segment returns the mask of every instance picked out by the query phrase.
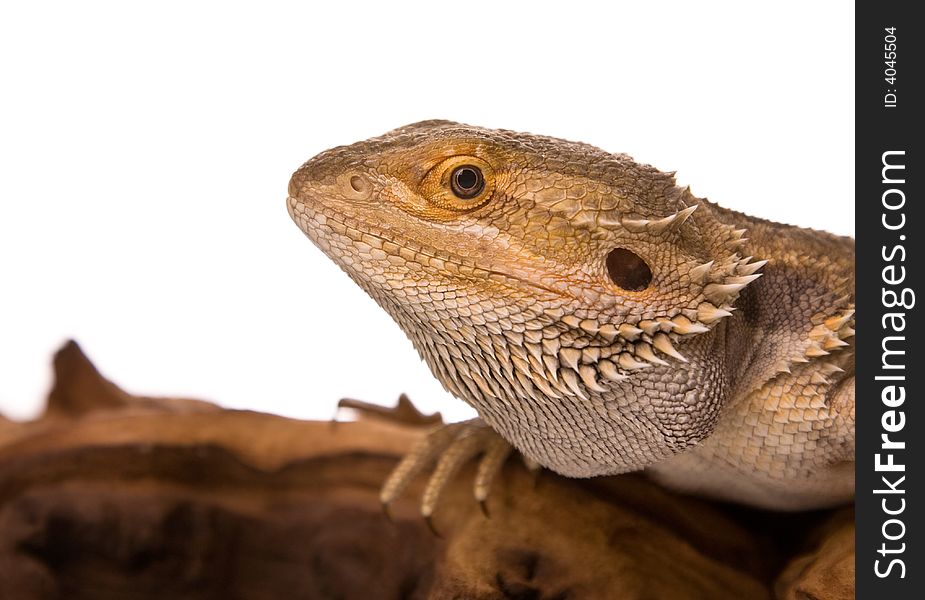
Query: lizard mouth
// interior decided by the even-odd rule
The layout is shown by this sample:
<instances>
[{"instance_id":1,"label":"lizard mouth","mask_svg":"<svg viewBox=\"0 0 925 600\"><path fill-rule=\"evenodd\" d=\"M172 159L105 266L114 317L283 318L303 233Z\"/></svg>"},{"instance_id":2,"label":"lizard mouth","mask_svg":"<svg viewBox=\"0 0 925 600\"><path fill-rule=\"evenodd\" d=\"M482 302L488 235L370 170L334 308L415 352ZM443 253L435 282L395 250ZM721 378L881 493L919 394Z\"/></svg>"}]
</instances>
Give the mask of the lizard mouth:
<instances>
[{"instance_id":1,"label":"lizard mouth","mask_svg":"<svg viewBox=\"0 0 925 600\"><path fill-rule=\"evenodd\" d=\"M438 251L426 245L415 242L394 229L386 229L345 214L326 203L313 198L308 201L292 196L287 196L287 207L291 218L314 244L333 260L345 267L342 251L333 251L331 241L336 239L351 247L355 247L360 243L378 250L383 258L387 255L397 255L421 264L432 264L437 262L449 266L461 274L471 271L467 276L488 278L511 287L529 287L559 298L578 299L566 289L560 289L538 282L526 273L516 273L501 269L496 264L490 269L473 258ZM349 270L363 274L364 268L352 265ZM391 253L382 248L387 245L391 245Z\"/></svg>"}]
</instances>

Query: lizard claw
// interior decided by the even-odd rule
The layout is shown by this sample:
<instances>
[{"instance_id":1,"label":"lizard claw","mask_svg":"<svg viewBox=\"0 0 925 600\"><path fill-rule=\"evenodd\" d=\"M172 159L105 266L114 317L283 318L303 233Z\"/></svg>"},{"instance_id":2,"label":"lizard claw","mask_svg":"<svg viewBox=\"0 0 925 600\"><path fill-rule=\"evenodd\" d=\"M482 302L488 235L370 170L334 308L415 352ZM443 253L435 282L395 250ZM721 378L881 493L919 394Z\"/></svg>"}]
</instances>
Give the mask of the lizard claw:
<instances>
[{"instance_id":1,"label":"lizard claw","mask_svg":"<svg viewBox=\"0 0 925 600\"><path fill-rule=\"evenodd\" d=\"M430 531L434 536L438 538L443 539L443 537L436 528L434 524L431 516L425 516L424 519L427 526Z\"/></svg>"},{"instance_id":2,"label":"lizard claw","mask_svg":"<svg viewBox=\"0 0 925 600\"><path fill-rule=\"evenodd\" d=\"M486 502L492 483L512 450L508 443L478 418L468 421L446 425L431 432L406 455L389 476L380 493L380 498L385 510L407 487L416 476L431 466L435 465L423 492L421 504L421 514L438 537L432 521L432 517L441 495L460 468L477 456L481 455L474 481L474 496L487 516Z\"/></svg>"}]
</instances>

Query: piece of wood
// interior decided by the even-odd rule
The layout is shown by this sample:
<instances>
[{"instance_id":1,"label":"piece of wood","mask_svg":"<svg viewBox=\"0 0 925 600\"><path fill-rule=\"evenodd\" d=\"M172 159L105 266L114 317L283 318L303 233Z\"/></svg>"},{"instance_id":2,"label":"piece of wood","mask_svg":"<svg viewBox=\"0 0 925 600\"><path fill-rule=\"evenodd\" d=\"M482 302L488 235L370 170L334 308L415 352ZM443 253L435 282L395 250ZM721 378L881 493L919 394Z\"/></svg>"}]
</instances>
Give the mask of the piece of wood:
<instances>
[{"instance_id":1,"label":"piece of wood","mask_svg":"<svg viewBox=\"0 0 925 600\"><path fill-rule=\"evenodd\" d=\"M775 588L778 597L784 600L803 600L815 598L823 598L827 600L852 600L855 596L855 538L854 509L849 507L838 511L814 530L808 539L804 553L797 554L789 563L777 580Z\"/></svg>"},{"instance_id":2,"label":"piece of wood","mask_svg":"<svg viewBox=\"0 0 925 600\"><path fill-rule=\"evenodd\" d=\"M431 533L417 511L424 481L417 481L392 508L392 522L384 516L378 501L379 487L396 462L426 430L371 420L349 423L306 422L253 412L224 410L198 402L134 398L103 379L73 344L57 355L57 381L46 417L32 424L12 424L15 434L0 438L0 598L36 599L389 598L747 598L794 597L792 590L810 590L819 599L843 597L825 592L849 586L843 528L833 532L824 515L780 515L744 510L669 493L639 475L583 480L568 480L544 471L535 477L514 460L508 462L489 499L490 519L482 515L472 496L473 467L463 470L446 491L433 520L441 538ZM806 549L806 529L821 522L811 561L799 557L773 582L793 551Z\"/></svg>"}]
</instances>

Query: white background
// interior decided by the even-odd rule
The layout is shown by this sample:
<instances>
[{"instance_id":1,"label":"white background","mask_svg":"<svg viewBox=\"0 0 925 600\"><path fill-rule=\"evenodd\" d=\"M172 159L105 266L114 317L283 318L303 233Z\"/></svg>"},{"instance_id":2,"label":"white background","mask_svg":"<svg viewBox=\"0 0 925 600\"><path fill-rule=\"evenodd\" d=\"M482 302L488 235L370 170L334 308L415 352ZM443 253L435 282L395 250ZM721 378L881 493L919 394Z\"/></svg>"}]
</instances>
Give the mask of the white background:
<instances>
[{"instance_id":1,"label":"white background","mask_svg":"<svg viewBox=\"0 0 925 600\"><path fill-rule=\"evenodd\" d=\"M20 419L37 415L50 381L50 354L69 336L77 339L102 371L131 392L205 397L225 404L309 418L327 418L342 395L390 404L404 390L424 408L462 419L469 409L444 393L395 324L301 234L286 214L284 200L289 176L303 161L329 147L363 139L420 119L441 118L582 140L672 171L698 195L758 216L853 235L854 125L853 10L846 2L615 3L469 2L399 5L393 2L257 3L98 3L7 3L0 6L0 413Z\"/></svg>"}]
</instances>

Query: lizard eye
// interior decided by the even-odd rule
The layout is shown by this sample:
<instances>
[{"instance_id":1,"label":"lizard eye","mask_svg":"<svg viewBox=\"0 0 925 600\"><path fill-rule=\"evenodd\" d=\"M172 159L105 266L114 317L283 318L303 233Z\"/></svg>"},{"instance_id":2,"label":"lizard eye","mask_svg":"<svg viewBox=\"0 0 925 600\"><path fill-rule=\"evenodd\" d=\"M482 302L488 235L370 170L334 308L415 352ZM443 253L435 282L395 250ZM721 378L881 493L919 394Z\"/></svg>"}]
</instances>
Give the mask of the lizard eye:
<instances>
[{"instance_id":1,"label":"lizard eye","mask_svg":"<svg viewBox=\"0 0 925 600\"><path fill-rule=\"evenodd\" d=\"M484 186L484 178L482 172L478 167L471 165L463 165L456 168L452 173L450 178L452 191L459 199L470 199L478 196Z\"/></svg>"},{"instance_id":2,"label":"lizard eye","mask_svg":"<svg viewBox=\"0 0 925 600\"><path fill-rule=\"evenodd\" d=\"M452 218L455 214L468 212L484 206L492 198L496 184L496 177L491 165L480 157L468 155L456 155L447 158L429 170L419 184L421 192L435 212L429 213L432 217L442 215L446 218Z\"/></svg>"},{"instance_id":3,"label":"lizard eye","mask_svg":"<svg viewBox=\"0 0 925 600\"><path fill-rule=\"evenodd\" d=\"M647 288L653 277L650 267L640 256L624 248L616 248L609 253L606 259L608 273L613 282L623 289L629 291L641 291Z\"/></svg>"}]
</instances>

